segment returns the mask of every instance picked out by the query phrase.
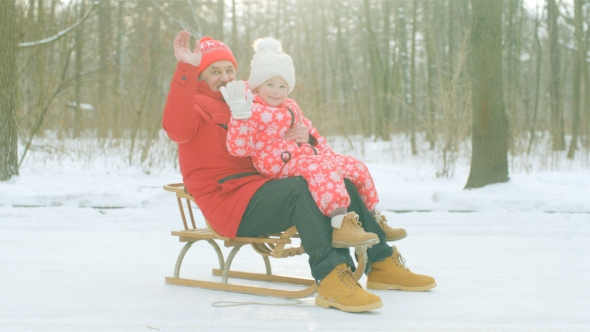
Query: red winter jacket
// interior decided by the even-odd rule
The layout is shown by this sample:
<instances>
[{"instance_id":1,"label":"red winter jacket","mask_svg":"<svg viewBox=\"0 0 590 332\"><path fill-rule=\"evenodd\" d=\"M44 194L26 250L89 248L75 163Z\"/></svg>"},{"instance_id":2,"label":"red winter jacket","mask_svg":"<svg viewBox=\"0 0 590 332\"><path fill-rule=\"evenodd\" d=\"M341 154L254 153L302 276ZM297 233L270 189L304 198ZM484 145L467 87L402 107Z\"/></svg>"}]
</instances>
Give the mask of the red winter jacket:
<instances>
[{"instance_id":1,"label":"red winter jacket","mask_svg":"<svg viewBox=\"0 0 590 332\"><path fill-rule=\"evenodd\" d=\"M242 217L250 200L256 191L269 179L259 174L253 166L250 157L236 157L229 154L226 148L227 127L231 113L220 92L213 92L205 82L198 80L196 67L186 63L178 63L173 77L163 115L163 126L169 137L178 144L179 164L185 186L215 231L224 236L235 237Z\"/></svg>"}]
</instances>

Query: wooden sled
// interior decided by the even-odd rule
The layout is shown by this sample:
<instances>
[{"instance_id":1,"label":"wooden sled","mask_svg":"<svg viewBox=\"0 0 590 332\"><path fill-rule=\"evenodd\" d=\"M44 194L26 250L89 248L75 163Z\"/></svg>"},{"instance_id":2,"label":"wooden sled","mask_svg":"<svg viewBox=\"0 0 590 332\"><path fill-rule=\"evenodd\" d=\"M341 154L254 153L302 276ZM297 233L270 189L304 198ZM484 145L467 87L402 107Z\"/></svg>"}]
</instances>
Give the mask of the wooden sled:
<instances>
[{"instance_id":1,"label":"wooden sled","mask_svg":"<svg viewBox=\"0 0 590 332\"><path fill-rule=\"evenodd\" d=\"M186 242L178 256L173 276L164 278L167 284L196 287L208 289L275 297L288 298L302 298L307 297L315 293L317 289L317 285L314 279L288 276L273 275L269 257L284 258L301 255L305 253L302 246L290 246L293 238L299 238L295 225L283 232L262 237L242 237L230 238L222 236L215 232L206 219L207 228L197 228L195 222L191 204L195 200L185 189L183 183L164 185L164 190L175 193L183 222L184 230L172 231L172 235L178 237L180 242ZM219 262L219 268L212 268L212 274L222 278L219 282L180 278L180 270L184 257L193 244L201 240L205 240L212 246L217 254ZM249 245L263 258L266 269L265 273L257 273L229 270L232 262L239 250L245 245ZM230 283L228 278L236 278L271 282L279 284L287 284L303 286L304 288L296 290L264 287ZM366 249L357 248L357 254L360 258L355 274L357 281L362 276L366 262ZM216 240L222 242L225 247L233 247L226 260ZM186 208L192 225L188 226L185 210Z\"/></svg>"}]
</instances>

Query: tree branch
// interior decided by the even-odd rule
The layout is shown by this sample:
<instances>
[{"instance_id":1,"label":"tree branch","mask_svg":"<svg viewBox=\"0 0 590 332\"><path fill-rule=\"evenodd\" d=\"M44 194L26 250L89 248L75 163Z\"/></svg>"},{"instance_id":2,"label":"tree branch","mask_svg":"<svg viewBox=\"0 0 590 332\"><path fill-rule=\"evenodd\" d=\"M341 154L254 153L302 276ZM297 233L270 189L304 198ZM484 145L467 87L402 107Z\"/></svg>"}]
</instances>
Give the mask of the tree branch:
<instances>
[{"instance_id":1,"label":"tree branch","mask_svg":"<svg viewBox=\"0 0 590 332\"><path fill-rule=\"evenodd\" d=\"M98 6L100 3L100 1L94 1L93 5L85 15L77 22L73 25L51 37L36 41L19 43L17 47L29 47L46 44L53 42L64 36L71 31L84 22L90 15L97 5Z\"/></svg>"},{"instance_id":2,"label":"tree branch","mask_svg":"<svg viewBox=\"0 0 590 332\"><path fill-rule=\"evenodd\" d=\"M200 36L200 31L193 28L185 21L182 19L174 16L154 0L151 0L152 4L159 10L166 15L169 20L174 23L178 25L181 29L189 31L191 35L196 37Z\"/></svg>"}]
</instances>

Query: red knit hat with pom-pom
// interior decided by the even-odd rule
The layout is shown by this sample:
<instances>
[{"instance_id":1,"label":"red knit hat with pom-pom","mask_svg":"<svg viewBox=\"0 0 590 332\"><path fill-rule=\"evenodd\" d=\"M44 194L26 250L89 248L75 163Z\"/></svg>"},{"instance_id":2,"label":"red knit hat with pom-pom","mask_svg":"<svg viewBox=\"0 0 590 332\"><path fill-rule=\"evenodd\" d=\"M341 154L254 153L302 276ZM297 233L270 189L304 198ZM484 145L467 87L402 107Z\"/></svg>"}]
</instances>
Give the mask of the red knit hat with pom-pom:
<instances>
[{"instance_id":1,"label":"red knit hat with pom-pom","mask_svg":"<svg viewBox=\"0 0 590 332\"><path fill-rule=\"evenodd\" d=\"M220 41L215 40L208 36L206 36L200 39L200 47L202 55L202 59L199 65L198 70L198 76L208 67L214 62L226 60L232 62L237 71L238 67L232 52L227 45Z\"/></svg>"}]
</instances>

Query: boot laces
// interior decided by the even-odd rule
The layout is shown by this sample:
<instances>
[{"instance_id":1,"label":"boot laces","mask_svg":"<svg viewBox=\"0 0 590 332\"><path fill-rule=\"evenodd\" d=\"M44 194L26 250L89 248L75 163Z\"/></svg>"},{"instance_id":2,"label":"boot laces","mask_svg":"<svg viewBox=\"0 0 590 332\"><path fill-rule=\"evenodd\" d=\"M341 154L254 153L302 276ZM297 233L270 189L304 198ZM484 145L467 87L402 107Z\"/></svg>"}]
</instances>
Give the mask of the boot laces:
<instances>
[{"instance_id":1,"label":"boot laces","mask_svg":"<svg viewBox=\"0 0 590 332\"><path fill-rule=\"evenodd\" d=\"M363 230L362 225L362 224L358 219L358 215L355 214L354 219L355 217L355 219L351 221L351 228L354 233L356 233L362 230Z\"/></svg>"},{"instance_id":2,"label":"boot laces","mask_svg":"<svg viewBox=\"0 0 590 332\"><path fill-rule=\"evenodd\" d=\"M346 267L339 270L338 272L338 276L344 285L351 289L358 284L360 288L360 286L356 280L353 276L353 274L349 266L346 266Z\"/></svg>"},{"instance_id":3,"label":"boot laces","mask_svg":"<svg viewBox=\"0 0 590 332\"><path fill-rule=\"evenodd\" d=\"M352 223L352 228L354 229L355 233L358 232L363 231L363 225L359 220L359 216L355 214L354 217L354 219Z\"/></svg>"},{"instance_id":4,"label":"boot laces","mask_svg":"<svg viewBox=\"0 0 590 332\"><path fill-rule=\"evenodd\" d=\"M385 216L380 213L382 212L379 211L375 214L378 215L378 222L380 226L384 229L387 227L387 221Z\"/></svg>"},{"instance_id":5,"label":"boot laces","mask_svg":"<svg viewBox=\"0 0 590 332\"><path fill-rule=\"evenodd\" d=\"M408 269L405 264L406 264L406 260L403 258L399 252L397 252L397 254L394 260L396 263L398 265L404 269L404 270L409 271L409 267Z\"/></svg>"}]
</instances>

